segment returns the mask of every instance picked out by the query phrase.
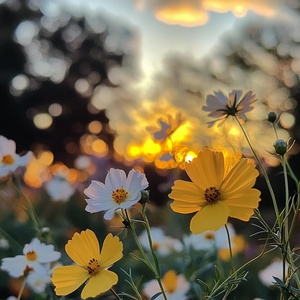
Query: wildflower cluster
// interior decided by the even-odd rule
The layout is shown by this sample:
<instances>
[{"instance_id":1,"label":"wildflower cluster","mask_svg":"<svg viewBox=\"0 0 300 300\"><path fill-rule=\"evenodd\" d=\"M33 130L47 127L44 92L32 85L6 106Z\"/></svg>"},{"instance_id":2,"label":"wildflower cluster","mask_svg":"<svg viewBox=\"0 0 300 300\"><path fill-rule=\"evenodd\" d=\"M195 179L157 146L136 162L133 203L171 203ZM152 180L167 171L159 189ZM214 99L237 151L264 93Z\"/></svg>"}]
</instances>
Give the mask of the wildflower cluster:
<instances>
[{"instance_id":1,"label":"wildflower cluster","mask_svg":"<svg viewBox=\"0 0 300 300\"><path fill-rule=\"evenodd\" d=\"M17 294L13 289L9 289L18 299L27 298L26 293L31 293L33 299L64 297L87 299L111 295L117 299L175 299L235 299L241 288L246 287L249 273L261 260L264 267L253 272L262 285L271 286L275 294L254 290L253 297L265 297L269 299L300 299L299 258L299 248L294 240L298 221L300 184L287 159L288 143L277 136L277 125L278 115L269 112L267 120L275 130L273 155L281 161L285 196L284 201L278 200L267 172L243 125L247 121L246 114L255 108L251 105L257 100L252 90L244 94L241 90L234 90L227 96L219 91L207 96L207 103L203 108L214 120L208 122L208 127L221 126L231 117L236 123L248 144L248 148L252 154L247 156L238 149L231 152L204 147L193 157L189 156L191 149L186 145L172 144L172 136L186 121L180 113L158 120L159 128L151 126L145 128L154 140L164 145L171 141L171 150L168 143L168 158L164 152L166 161L171 159L183 165L184 171L176 172L177 177L170 186L167 205L156 206L151 200L151 186L142 168L132 168L127 174L124 170L110 167L103 182L93 179L77 187L69 181L67 172L59 168L52 172L51 180L45 181L44 188L55 204L50 217L42 215L40 206L28 198L22 180L22 168L35 159L31 151L23 156L17 155L15 142L0 135L0 177L3 191L15 185L17 198L22 198L29 224L33 229L25 235L29 241L23 246L8 227L0 229L1 269L9 278L20 279ZM55 229L55 215L75 208L66 206L71 197L78 197L80 203L78 207L80 215L76 228L70 228L62 215ZM264 178L273 209L272 219L258 207L264 200L256 182L260 174ZM251 237L238 232L239 226L252 233ZM49 227L44 226L48 217L51 221ZM271 257L269 265L264 262Z\"/></svg>"}]
</instances>

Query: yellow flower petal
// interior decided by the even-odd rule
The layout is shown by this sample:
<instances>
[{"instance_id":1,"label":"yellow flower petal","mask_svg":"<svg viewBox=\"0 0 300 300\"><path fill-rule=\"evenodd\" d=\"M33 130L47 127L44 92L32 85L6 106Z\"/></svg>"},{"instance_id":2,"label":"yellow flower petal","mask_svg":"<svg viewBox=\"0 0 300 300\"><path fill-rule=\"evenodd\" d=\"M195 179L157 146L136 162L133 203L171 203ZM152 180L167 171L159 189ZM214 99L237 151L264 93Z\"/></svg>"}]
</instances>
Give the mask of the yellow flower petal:
<instances>
[{"instance_id":1,"label":"yellow flower petal","mask_svg":"<svg viewBox=\"0 0 300 300\"><path fill-rule=\"evenodd\" d=\"M230 217L236 218L241 220L244 221L249 221L250 217L254 214L254 210L253 208L237 207L229 207L230 211Z\"/></svg>"},{"instance_id":2,"label":"yellow flower petal","mask_svg":"<svg viewBox=\"0 0 300 300\"><path fill-rule=\"evenodd\" d=\"M227 221L229 214L229 209L225 204L220 201L210 205L207 205L204 207L198 212L195 215L191 220L190 227L191 232L195 234L199 234L202 233L207 230L217 230L227 223Z\"/></svg>"},{"instance_id":3,"label":"yellow flower petal","mask_svg":"<svg viewBox=\"0 0 300 300\"><path fill-rule=\"evenodd\" d=\"M172 188L172 192L168 195L171 199L183 201L191 203L198 204L200 203L205 204L206 202L204 195L204 190L203 190L193 183L191 182L180 180L176 180L173 187Z\"/></svg>"},{"instance_id":4,"label":"yellow flower petal","mask_svg":"<svg viewBox=\"0 0 300 300\"><path fill-rule=\"evenodd\" d=\"M227 195L224 195L224 197L228 197L223 200L223 201L227 206L232 207L237 207L244 208L242 207L249 208L253 208L253 209L258 207L258 203L261 199L260 198L260 191L256 189L245 189L239 193Z\"/></svg>"},{"instance_id":5,"label":"yellow flower petal","mask_svg":"<svg viewBox=\"0 0 300 300\"><path fill-rule=\"evenodd\" d=\"M110 266L117 261L121 259L123 255L122 253L123 249L123 245L122 243L117 236L113 237L111 233L106 236L106 237L103 243L103 244L99 261L99 263L102 269L106 268Z\"/></svg>"},{"instance_id":6,"label":"yellow flower petal","mask_svg":"<svg viewBox=\"0 0 300 300\"><path fill-rule=\"evenodd\" d=\"M79 234L80 233L75 233L72 239L65 245L65 250L71 259L78 265L86 267L90 259L94 258L99 260L100 250L98 240L94 232L88 229L88 230L83 231Z\"/></svg>"},{"instance_id":7,"label":"yellow flower petal","mask_svg":"<svg viewBox=\"0 0 300 300\"><path fill-rule=\"evenodd\" d=\"M183 214L187 214L199 211L201 208L200 209L199 205L191 204L185 202L179 201L175 201L171 204L170 205L171 209L175 212L181 213Z\"/></svg>"},{"instance_id":8,"label":"yellow flower petal","mask_svg":"<svg viewBox=\"0 0 300 300\"><path fill-rule=\"evenodd\" d=\"M77 266L63 266L61 267L56 267L53 272L52 278L51 279L53 283L55 286L55 293L59 296L63 296L67 295L71 293L77 289L86 281L87 281L90 276L87 271L81 267Z\"/></svg>"},{"instance_id":9,"label":"yellow flower petal","mask_svg":"<svg viewBox=\"0 0 300 300\"><path fill-rule=\"evenodd\" d=\"M246 187L251 188L255 183L256 178L259 174L254 165L253 164L248 162L247 159L241 159L229 172L227 176L223 181L221 190L227 191L225 192L228 193L234 193L238 191L239 189L248 188Z\"/></svg>"},{"instance_id":10,"label":"yellow flower petal","mask_svg":"<svg viewBox=\"0 0 300 300\"><path fill-rule=\"evenodd\" d=\"M175 200L171 205L172 210L176 212L183 213L190 213L198 211L202 206L208 204L204 197L204 191L194 184L194 183L181 180L176 180L173 187L172 186L172 191L169 195L170 198Z\"/></svg>"},{"instance_id":11,"label":"yellow flower petal","mask_svg":"<svg viewBox=\"0 0 300 300\"><path fill-rule=\"evenodd\" d=\"M90 297L95 297L102 293L106 292L107 291L114 285L118 282L118 276L114 272L107 270L101 270L99 273L94 276L93 275L85 286L82 291L81 296L82 299L86 299Z\"/></svg>"},{"instance_id":12,"label":"yellow flower petal","mask_svg":"<svg viewBox=\"0 0 300 300\"><path fill-rule=\"evenodd\" d=\"M222 152L215 152L205 149L204 151L199 153L197 157L190 162L185 164L185 169L188 175L193 182L202 189L204 190L210 187L214 187L219 188L223 179L224 175L224 158Z\"/></svg>"}]
</instances>

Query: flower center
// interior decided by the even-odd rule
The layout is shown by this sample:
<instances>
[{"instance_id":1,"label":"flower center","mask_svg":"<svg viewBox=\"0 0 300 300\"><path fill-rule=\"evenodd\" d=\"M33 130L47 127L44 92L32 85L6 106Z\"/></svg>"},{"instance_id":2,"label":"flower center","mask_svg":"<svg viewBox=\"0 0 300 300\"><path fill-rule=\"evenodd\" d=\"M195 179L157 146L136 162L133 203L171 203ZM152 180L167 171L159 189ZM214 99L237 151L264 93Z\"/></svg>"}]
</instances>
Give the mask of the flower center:
<instances>
[{"instance_id":1,"label":"flower center","mask_svg":"<svg viewBox=\"0 0 300 300\"><path fill-rule=\"evenodd\" d=\"M31 261L35 261L37 259L37 255L35 251L30 251L26 253L26 258Z\"/></svg>"},{"instance_id":2,"label":"flower center","mask_svg":"<svg viewBox=\"0 0 300 300\"><path fill-rule=\"evenodd\" d=\"M215 238L215 236L213 232L207 232L205 235L205 239L208 240L214 240Z\"/></svg>"},{"instance_id":3,"label":"flower center","mask_svg":"<svg viewBox=\"0 0 300 300\"><path fill-rule=\"evenodd\" d=\"M120 188L115 189L112 193L112 197L114 201L118 204L123 203L125 200L128 194L128 192L122 187Z\"/></svg>"},{"instance_id":4,"label":"flower center","mask_svg":"<svg viewBox=\"0 0 300 300\"><path fill-rule=\"evenodd\" d=\"M13 157L9 154L5 155L4 155L2 159L2 163L5 165L12 165L14 162L15 161Z\"/></svg>"},{"instance_id":5,"label":"flower center","mask_svg":"<svg viewBox=\"0 0 300 300\"><path fill-rule=\"evenodd\" d=\"M177 276L175 271L174 270L170 270L163 276L162 280L166 290L167 290L167 292L171 294L175 292L177 287Z\"/></svg>"},{"instance_id":6,"label":"flower center","mask_svg":"<svg viewBox=\"0 0 300 300\"><path fill-rule=\"evenodd\" d=\"M213 203L217 202L219 198L220 194L220 191L214 187L210 187L205 190L205 198L207 202L212 204Z\"/></svg>"},{"instance_id":7,"label":"flower center","mask_svg":"<svg viewBox=\"0 0 300 300\"><path fill-rule=\"evenodd\" d=\"M90 275L94 275L98 273L100 270L100 266L98 262L95 258L94 258L90 260L87 267L88 272Z\"/></svg>"}]
</instances>

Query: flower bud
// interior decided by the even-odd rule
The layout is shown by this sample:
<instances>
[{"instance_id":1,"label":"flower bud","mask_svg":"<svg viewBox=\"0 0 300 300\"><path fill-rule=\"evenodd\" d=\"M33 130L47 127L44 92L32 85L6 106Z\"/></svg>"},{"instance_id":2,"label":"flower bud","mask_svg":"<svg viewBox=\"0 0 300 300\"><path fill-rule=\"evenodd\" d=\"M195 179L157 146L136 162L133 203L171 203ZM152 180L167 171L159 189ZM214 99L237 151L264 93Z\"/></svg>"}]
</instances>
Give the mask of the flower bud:
<instances>
[{"instance_id":1,"label":"flower bud","mask_svg":"<svg viewBox=\"0 0 300 300\"><path fill-rule=\"evenodd\" d=\"M269 112L266 117L267 119L270 123L274 123L275 122L277 118L277 114L274 112Z\"/></svg>"},{"instance_id":2,"label":"flower bud","mask_svg":"<svg viewBox=\"0 0 300 300\"><path fill-rule=\"evenodd\" d=\"M287 149L287 144L284 140L280 139L276 141L275 141L273 145L275 149L275 152L280 155L284 155L286 153Z\"/></svg>"},{"instance_id":3,"label":"flower bud","mask_svg":"<svg viewBox=\"0 0 300 300\"><path fill-rule=\"evenodd\" d=\"M149 200L149 192L145 190L142 190L141 193L141 199L138 201L142 204L144 204L148 202Z\"/></svg>"}]
</instances>

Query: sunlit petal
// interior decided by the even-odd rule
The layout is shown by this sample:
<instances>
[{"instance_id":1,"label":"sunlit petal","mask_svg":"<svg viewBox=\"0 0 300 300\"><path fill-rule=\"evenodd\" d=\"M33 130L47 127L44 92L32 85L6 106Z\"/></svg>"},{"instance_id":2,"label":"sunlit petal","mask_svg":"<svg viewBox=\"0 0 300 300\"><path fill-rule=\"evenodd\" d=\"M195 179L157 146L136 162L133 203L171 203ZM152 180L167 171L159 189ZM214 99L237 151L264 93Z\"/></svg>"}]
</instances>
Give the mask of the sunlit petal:
<instances>
[{"instance_id":1,"label":"sunlit petal","mask_svg":"<svg viewBox=\"0 0 300 300\"><path fill-rule=\"evenodd\" d=\"M200 211L196 213L194 217L191 219L190 228L191 232L195 234L199 234L202 233L207 230L217 230L227 223L227 221L230 211L228 207L220 201L217 203L203 207Z\"/></svg>"},{"instance_id":2,"label":"sunlit petal","mask_svg":"<svg viewBox=\"0 0 300 300\"><path fill-rule=\"evenodd\" d=\"M207 149L203 150L205 151L199 153L197 157L190 162L186 164L185 168L188 175L194 183L204 190L210 187L214 187L219 188L223 179L224 173L224 158L222 152L213 152Z\"/></svg>"},{"instance_id":3,"label":"sunlit petal","mask_svg":"<svg viewBox=\"0 0 300 300\"><path fill-rule=\"evenodd\" d=\"M71 293L77 289L86 281L87 281L90 276L87 270L81 267L77 266L64 266L62 267L56 267L53 272L52 281L55 286L56 286L55 291L55 292L58 296L62 296L67 295Z\"/></svg>"},{"instance_id":4,"label":"sunlit petal","mask_svg":"<svg viewBox=\"0 0 300 300\"><path fill-rule=\"evenodd\" d=\"M120 241L119 237L115 236L115 238L112 234L108 234L103 243L102 250L101 248L101 253L99 263L101 266L101 268L106 268L110 266L117 261L121 259L123 255L122 253L123 249L123 245Z\"/></svg>"},{"instance_id":5,"label":"sunlit petal","mask_svg":"<svg viewBox=\"0 0 300 300\"><path fill-rule=\"evenodd\" d=\"M106 292L107 291L114 285L118 282L118 277L114 272L107 270L101 270L98 274L90 278L90 279L83 289L81 295L81 299L86 299L90 297L95 297L102 293Z\"/></svg>"},{"instance_id":6,"label":"sunlit petal","mask_svg":"<svg viewBox=\"0 0 300 300\"><path fill-rule=\"evenodd\" d=\"M77 264L81 266L87 266L90 259L93 258L99 259L100 250L98 241L93 231L89 230L85 230L87 231L83 231L79 234L80 233L75 233L72 239L73 240L68 241L67 246L66 244L65 249L70 258Z\"/></svg>"}]
</instances>

